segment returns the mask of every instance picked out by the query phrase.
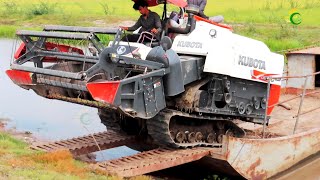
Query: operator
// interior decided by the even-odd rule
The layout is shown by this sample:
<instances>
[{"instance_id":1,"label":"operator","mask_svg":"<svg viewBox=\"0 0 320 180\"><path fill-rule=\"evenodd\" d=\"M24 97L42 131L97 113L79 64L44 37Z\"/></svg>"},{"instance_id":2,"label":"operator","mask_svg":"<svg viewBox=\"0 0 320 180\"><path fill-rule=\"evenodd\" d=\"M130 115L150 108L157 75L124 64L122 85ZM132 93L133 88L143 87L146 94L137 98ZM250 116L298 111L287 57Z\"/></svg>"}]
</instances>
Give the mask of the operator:
<instances>
[{"instance_id":1,"label":"operator","mask_svg":"<svg viewBox=\"0 0 320 180\"><path fill-rule=\"evenodd\" d=\"M158 41L160 39L161 27L161 23L160 18L158 14L148 9L148 5L146 1L142 0L137 0L133 6L134 9L139 11L141 15L138 20L134 25L130 27L126 27L120 26L123 30L134 31L138 29L141 25L141 30L140 28L139 33L144 32L144 31L151 32L155 37ZM136 42L141 34L130 34L122 38L123 41Z\"/></svg>"},{"instance_id":2,"label":"operator","mask_svg":"<svg viewBox=\"0 0 320 180\"><path fill-rule=\"evenodd\" d=\"M205 7L207 3L207 0L187 0L188 5L195 5L199 7L200 11L199 10L199 15L204 18L208 19L209 17L204 14Z\"/></svg>"}]
</instances>

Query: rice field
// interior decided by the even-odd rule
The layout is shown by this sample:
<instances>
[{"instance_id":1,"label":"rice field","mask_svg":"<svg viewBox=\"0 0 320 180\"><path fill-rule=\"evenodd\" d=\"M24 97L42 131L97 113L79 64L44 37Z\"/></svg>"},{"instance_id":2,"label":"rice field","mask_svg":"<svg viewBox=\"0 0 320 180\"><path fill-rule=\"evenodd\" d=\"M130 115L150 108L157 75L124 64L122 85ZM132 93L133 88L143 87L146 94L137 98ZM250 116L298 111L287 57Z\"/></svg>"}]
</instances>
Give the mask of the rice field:
<instances>
[{"instance_id":1,"label":"rice field","mask_svg":"<svg viewBox=\"0 0 320 180\"><path fill-rule=\"evenodd\" d=\"M251 22L268 24L277 23L282 20L289 21L289 17L292 9L296 9L302 16L302 26L320 26L320 0L261 0L257 1L253 0L234 0L230 1L220 0L209 0L206 11L208 15L223 14L228 22L232 22L245 23Z\"/></svg>"},{"instance_id":2,"label":"rice field","mask_svg":"<svg viewBox=\"0 0 320 180\"><path fill-rule=\"evenodd\" d=\"M290 48L297 48L307 46L320 44L320 0L261 0L257 1L253 0L209 0L205 12L208 16L223 15L225 19L225 23L232 25L236 33L260 40L264 41L272 50L278 51ZM99 26L104 27L110 24L120 24L124 21L135 21L139 16L139 12L132 10L132 0L52 0L48 1L38 0L2 0L0 3L0 37L14 37L14 33L16 29L40 29L47 24L87 26ZM290 16L293 11L300 13L302 20L301 24L297 25L293 25L290 21ZM150 8L161 15L162 10L162 6ZM177 9L171 5L168 11Z\"/></svg>"}]
</instances>

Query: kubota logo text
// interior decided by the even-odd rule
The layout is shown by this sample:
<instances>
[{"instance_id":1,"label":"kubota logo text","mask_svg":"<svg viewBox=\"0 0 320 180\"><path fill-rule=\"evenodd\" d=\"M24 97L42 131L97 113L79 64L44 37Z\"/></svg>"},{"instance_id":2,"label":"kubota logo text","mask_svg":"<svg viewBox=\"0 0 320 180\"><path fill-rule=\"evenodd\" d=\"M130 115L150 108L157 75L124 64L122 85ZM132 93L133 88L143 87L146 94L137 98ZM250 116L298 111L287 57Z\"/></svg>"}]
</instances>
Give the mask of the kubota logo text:
<instances>
[{"instance_id":1,"label":"kubota logo text","mask_svg":"<svg viewBox=\"0 0 320 180\"><path fill-rule=\"evenodd\" d=\"M125 54L126 48L125 46L124 46L119 46L117 49L117 54L122 55L124 52Z\"/></svg>"},{"instance_id":2,"label":"kubota logo text","mask_svg":"<svg viewBox=\"0 0 320 180\"><path fill-rule=\"evenodd\" d=\"M256 59L246 56L239 55L239 58L238 65L246 66L251 67L253 67L257 69L266 70L266 68L265 61Z\"/></svg>"},{"instance_id":3,"label":"kubota logo text","mask_svg":"<svg viewBox=\"0 0 320 180\"><path fill-rule=\"evenodd\" d=\"M198 42L183 41L179 41L177 45L179 47L195 48L197 48L201 49L202 47L202 43Z\"/></svg>"}]
</instances>

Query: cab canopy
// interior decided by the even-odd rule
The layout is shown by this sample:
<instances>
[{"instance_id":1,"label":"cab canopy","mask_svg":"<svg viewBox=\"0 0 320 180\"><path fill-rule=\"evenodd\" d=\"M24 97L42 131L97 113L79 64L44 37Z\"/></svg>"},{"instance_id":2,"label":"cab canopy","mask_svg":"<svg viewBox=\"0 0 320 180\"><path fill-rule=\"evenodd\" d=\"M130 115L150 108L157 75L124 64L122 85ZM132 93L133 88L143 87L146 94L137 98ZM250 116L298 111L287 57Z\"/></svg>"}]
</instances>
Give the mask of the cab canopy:
<instances>
[{"instance_id":1,"label":"cab canopy","mask_svg":"<svg viewBox=\"0 0 320 180\"><path fill-rule=\"evenodd\" d=\"M164 4L168 3L173 4L180 7L185 7L187 6L187 2L184 0L143 0L147 2L149 7L154 6L156 6L160 4ZM144 1L142 0L131 0L135 2L138 1Z\"/></svg>"}]
</instances>

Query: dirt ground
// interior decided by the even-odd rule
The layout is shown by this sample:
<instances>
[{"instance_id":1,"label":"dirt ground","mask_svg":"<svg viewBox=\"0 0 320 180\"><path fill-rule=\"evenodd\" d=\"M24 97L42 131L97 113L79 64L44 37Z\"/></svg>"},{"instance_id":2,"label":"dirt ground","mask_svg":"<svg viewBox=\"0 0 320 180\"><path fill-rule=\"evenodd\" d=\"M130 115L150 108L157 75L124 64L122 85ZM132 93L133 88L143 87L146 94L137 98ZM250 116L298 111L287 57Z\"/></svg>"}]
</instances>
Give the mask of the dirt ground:
<instances>
[{"instance_id":1,"label":"dirt ground","mask_svg":"<svg viewBox=\"0 0 320 180\"><path fill-rule=\"evenodd\" d=\"M271 123L276 121L276 125L272 125L267 129L271 132L284 135L288 135L293 133L294 128L297 118L298 111L301 100L301 97L285 103L291 107L291 110L288 110L280 106L276 106L271 116ZM320 120L319 116L320 112L320 99L317 97L309 97L304 98L302 107L300 112L304 115L300 116L298 121L296 133L302 132L310 130L314 128L320 128ZM280 98L280 102L295 97L294 95L282 95ZM303 113L311 110L315 110L314 111L304 114Z\"/></svg>"}]
</instances>

